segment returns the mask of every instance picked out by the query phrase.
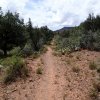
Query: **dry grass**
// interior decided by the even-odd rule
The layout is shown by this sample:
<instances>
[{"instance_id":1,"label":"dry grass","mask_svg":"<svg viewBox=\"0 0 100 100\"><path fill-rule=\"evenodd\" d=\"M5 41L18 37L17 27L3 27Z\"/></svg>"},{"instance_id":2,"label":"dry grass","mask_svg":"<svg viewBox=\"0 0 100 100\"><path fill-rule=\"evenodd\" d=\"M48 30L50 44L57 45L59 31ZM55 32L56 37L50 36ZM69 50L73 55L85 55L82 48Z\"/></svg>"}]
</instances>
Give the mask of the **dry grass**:
<instances>
[{"instance_id":1,"label":"dry grass","mask_svg":"<svg viewBox=\"0 0 100 100\"><path fill-rule=\"evenodd\" d=\"M97 64L93 61L89 63L89 67L92 71L93 70L97 69Z\"/></svg>"},{"instance_id":2,"label":"dry grass","mask_svg":"<svg viewBox=\"0 0 100 100\"><path fill-rule=\"evenodd\" d=\"M73 72L77 73L81 72L80 71L79 67L73 67L72 70Z\"/></svg>"}]
</instances>

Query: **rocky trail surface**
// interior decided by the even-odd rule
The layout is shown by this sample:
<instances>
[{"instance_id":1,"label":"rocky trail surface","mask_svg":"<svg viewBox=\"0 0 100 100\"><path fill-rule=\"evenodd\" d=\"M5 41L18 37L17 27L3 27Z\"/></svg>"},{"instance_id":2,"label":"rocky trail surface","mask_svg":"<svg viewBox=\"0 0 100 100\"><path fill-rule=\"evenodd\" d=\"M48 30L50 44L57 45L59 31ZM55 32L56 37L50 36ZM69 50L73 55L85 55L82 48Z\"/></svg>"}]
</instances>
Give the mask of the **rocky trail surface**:
<instances>
[{"instance_id":1,"label":"rocky trail surface","mask_svg":"<svg viewBox=\"0 0 100 100\"><path fill-rule=\"evenodd\" d=\"M93 87L93 83L98 75L96 71L91 71L89 68L89 62L99 58L100 57L100 53L96 52L88 51L81 51L73 53L70 55L60 56L62 57L56 56L55 57L54 52L51 47L47 47L48 51L39 57L40 58L35 59L29 58L27 59L27 63L30 68L30 76L25 80L19 80L7 86L1 86L0 89L0 100L91 100L90 95L91 90ZM36 70L39 68L43 69L42 70L42 74L37 74Z\"/></svg>"}]
</instances>

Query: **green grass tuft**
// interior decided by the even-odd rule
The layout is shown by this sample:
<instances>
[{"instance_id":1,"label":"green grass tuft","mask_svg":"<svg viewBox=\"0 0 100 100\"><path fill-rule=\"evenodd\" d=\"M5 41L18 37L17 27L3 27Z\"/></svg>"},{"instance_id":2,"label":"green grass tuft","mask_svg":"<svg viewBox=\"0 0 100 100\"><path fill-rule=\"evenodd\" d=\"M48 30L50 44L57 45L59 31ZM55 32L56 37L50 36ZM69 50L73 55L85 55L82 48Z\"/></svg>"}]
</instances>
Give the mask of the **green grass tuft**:
<instances>
[{"instance_id":1,"label":"green grass tuft","mask_svg":"<svg viewBox=\"0 0 100 100\"><path fill-rule=\"evenodd\" d=\"M3 81L5 84L10 83L14 81L19 77L23 77L23 78L27 76L28 76L28 69L25 62L21 57L13 56L10 58L10 57L5 59L2 63L3 65L4 67L5 65L5 71L3 79Z\"/></svg>"}]
</instances>

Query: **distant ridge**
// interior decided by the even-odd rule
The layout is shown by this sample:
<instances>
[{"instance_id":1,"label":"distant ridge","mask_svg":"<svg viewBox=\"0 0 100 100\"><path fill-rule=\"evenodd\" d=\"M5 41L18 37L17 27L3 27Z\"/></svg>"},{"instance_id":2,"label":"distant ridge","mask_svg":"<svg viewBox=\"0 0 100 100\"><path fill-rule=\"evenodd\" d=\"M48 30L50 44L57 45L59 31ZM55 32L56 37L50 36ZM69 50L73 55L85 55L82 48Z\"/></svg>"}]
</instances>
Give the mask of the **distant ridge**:
<instances>
[{"instance_id":1,"label":"distant ridge","mask_svg":"<svg viewBox=\"0 0 100 100\"><path fill-rule=\"evenodd\" d=\"M64 27L60 29L55 31L56 32L61 32L65 30L68 30L73 28L75 27Z\"/></svg>"}]
</instances>

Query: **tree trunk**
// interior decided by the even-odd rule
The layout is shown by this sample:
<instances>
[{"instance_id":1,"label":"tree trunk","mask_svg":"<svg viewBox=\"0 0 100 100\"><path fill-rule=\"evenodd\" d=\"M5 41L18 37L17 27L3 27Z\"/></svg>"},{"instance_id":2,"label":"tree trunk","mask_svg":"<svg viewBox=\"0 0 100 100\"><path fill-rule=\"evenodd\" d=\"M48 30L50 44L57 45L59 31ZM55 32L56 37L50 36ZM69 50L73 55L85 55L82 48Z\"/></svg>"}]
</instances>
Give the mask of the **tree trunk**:
<instances>
[{"instance_id":1,"label":"tree trunk","mask_svg":"<svg viewBox=\"0 0 100 100\"><path fill-rule=\"evenodd\" d=\"M2 51L4 52L4 56L7 56L7 50L5 49Z\"/></svg>"}]
</instances>

